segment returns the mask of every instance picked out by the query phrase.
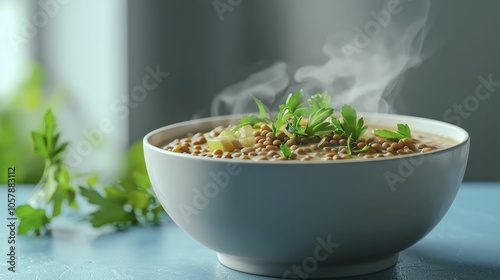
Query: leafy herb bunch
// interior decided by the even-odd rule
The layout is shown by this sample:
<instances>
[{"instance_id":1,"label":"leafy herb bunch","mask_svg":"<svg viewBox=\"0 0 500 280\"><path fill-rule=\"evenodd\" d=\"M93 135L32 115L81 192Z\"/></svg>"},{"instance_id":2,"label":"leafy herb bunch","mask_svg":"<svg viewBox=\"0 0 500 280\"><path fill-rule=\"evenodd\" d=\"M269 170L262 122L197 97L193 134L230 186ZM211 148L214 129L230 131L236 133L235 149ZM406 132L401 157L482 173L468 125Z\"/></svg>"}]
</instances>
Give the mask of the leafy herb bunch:
<instances>
[{"instance_id":1,"label":"leafy herb bunch","mask_svg":"<svg viewBox=\"0 0 500 280\"><path fill-rule=\"evenodd\" d=\"M254 97L256 103L259 110L259 115L248 115L244 116L239 120L240 124L233 129L234 130L246 125L250 125L254 127L264 123L270 125L273 133L276 134L281 131L298 136L324 136L332 133L341 135L344 134L347 138L347 146L349 150L349 154L355 154L363 152L370 148L369 144L358 150L352 148L351 143L352 139L357 139L363 135L367 129L363 117L358 117L356 110L352 106L345 104L343 105L340 112L340 118L336 118L333 114L335 110L330 106L331 98L326 91L312 95L307 101L308 107L303 106L304 102L303 91L299 90L289 94L284 104L280 105L277 115L273 115L269 109L264 105L262 101ZM387 130L374 130L374 134L386 138L395 138L400 139L412 136L409 126L405 124L398 124L398 132ZM286 147L280 147L283 154L291 154Z\"/></svg>"},{"instance_id":2,"label":"leafy herb bunch","mask_svg":"<svg viewBox=\"0 0 500 280\"><path fill-rule=\"evenodd\" d=\"M49 109L44 116L41 130L32 132L35 153L45 159L45 167L43 175L36 187L28 204L18 206L15 211L20 220L18 230L19 234L26 234L33 231L37 236L46 230L52 219L60 215L64 205L78 209L77 197L81 196L97 208L86 218L95 227L110 225L121 229L131 226L147 223L158 223L163 209L151 189L151 184L145 167L142 146L140 142L132 146L128 152L123 176L116 183L107 185L101 190L96 187L98 179L96 175L90 175L82 177L71 173L63 161L68 142L61 143L54 114ZM77 182L83 182L77 186Z\"/></svg>"}]
</instances>

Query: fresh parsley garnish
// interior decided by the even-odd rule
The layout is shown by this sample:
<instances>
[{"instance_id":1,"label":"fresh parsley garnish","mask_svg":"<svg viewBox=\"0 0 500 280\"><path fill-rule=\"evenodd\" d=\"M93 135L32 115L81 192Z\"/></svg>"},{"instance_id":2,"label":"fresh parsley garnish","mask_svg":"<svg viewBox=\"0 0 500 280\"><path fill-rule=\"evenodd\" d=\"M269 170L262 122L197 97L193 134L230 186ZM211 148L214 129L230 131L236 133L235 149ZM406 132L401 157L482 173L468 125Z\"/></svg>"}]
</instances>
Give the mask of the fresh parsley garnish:
<instances>
[{"instance_id":1,"label":"fresh parsley garnish","mask_svg":"<svg viewBox=\"0 0 500 280\"><path fill-rule=\"evenodd\" d=\"M400 139L407 138L411 138L411 131L408 125L406 124L397 124L397 128L398 128L397 132L392 131L385 129L381 130L377 129L374 130L374 133L378 136L386 138L393 138Z\"/></svg>"},{"instance_id":2,"label":"fresh parsley garnish","mask_svg":"<svg viewBox=\"0 0 500 280\"><path fill-rule=\"evenodd\" d=\"M367 129L363 117L358 117L356 110L350 105L344 104L341 109L341 118L337 118L333 117L334 109L330 107L331 99L326 91L312 95L307 101L308 107L303 107L304 99L302 89L289 94L285 103L279 106L278 113L276 116L271 116L268 110L262 102L262 101L254 97L254 99L259 109L259 115L248 115L244 116L238 121L241 123L232 130L236 131L241 127L245 125L251 125L254 127L260 123L266 123L270 125L273 133L276 134L284 129L287 134L292 134L300 136L322 136L334 133L339 135L344 134L347 136L349 144L349 153L352 154L360 153L369 149L368 145L358 150L350 148L350 143L352 139L358 139ZM398 132L387 130L375 130L375 134L381 137L402 139L403 138L411 138L410 128L405 124L398 124Z\"/></svg>"},{"instance_id":3,"label":"fresh parsley garnish","mask_svg":"<svg viewBox=\"0 0 500 280\"><path fill-rule=\"evenodd\" d=\"M262 101L257 98L253 96L252 96L258 107L259 111L259 117L262 119L266 119L267 109L265 105L264 105Z\"/></svg>"},{"instance_id":4,"label":"fresh parsley garnish","mask_svg":"<svg viewBox=\"0 0 500 280\"><path fill-rule=\"evenodd\" d=\"M279 148L282 153L284 157L289 158L295 153L292 151L290 147L289 147L285 144L281 144Z\"/></svg>"},{"instance_id":5,"label":"fresh parsley garnish","mask_svg":"<svg viewBox=\"0 0 500 280\"><path fill-rule=\"evenodd\" d=\"M309 119L305 128L304 131L305 134L311 136L320 136L328 134L332 132L336 127L330 123L324 122L333 115L334 109L332 108L328 108L322 107L310 115Z\"/></svg>"},{"instance_id":6,"label":"fresh parsley garnish","mask_svg":"<svg viewBox=\"0 0 500 280\"><path fill-rule=\"evenodd\" d=\"M357 118L357 113L353 107L349 105L344 104L341 110L341 114L342 118L341 120L334 118L332 118L332 123L333 123L338 134L345 133L348 137L350 136L354 139L359 138L367 128L367 127L364 123L363 117Z\"/></svg>"},{"instance_id":7,"label":"fresh parsley garnish","mask_svg":"<svg viewBox=\"0 0 500 280\"><path fill-rule=\"evenodd\" d=\"M303 103L303 90L299 90L294 93L290 93L285 103L279 106L279 111L275 123L272 124L272 130L274 134L277 134L280 129L281 129L283 125L288 124L288 120L292 117L295 117L296 111L300 109Z\"/></svg>"},{"instance_id":8,"label":"fresh parsley garnish","mask_svg":"<svg viewBox=\"0 0 500 280\"><path fill-rule=\"evenodd\" d=\"M308 99L309 108L300 107L302 108L295 107L292 113L292 122L287 124L287 131L288 131L297 135L316 136L320 136L331 133L334 129L334 126L325 121L332 116L334 109L330 107L330 97L324 92L322 93L317 93ZM304 126L302 121L305 115L309 114L309 116L306 125Z\"/></svg>"},{"instance_id":9,"label":"fresh parsley garnish","mask_svg":"<svg viewBox=\"0 0 500 280\"><path fill-rule=\"evenodd\" d=\"M257 106L259 111L259 115L245 115L241 117L239 121L239 125L235 126L231 131L234 132L238 130L240 128L246 125L250 125L253 127L257 126L259 124L266 123L270 123L272 122L270 117L268 113L269 111L266 106L265 106L261 100L253 96L252 96Z\"/></svg>"},{"instance_id":10,"label":"fresh parsley garnish","mask_svg":"<svg viewBox=\"0 0 500 280\"><path fill-rule=\"evenodd\" d=\"M347 145L349 153L349 155L351 155L361 153L370 149L370 147L369 145L365 145L363 148L359 149L353 149L351 146L352 137L350 134L347 139Z\"/></svg>"}]
</instances>

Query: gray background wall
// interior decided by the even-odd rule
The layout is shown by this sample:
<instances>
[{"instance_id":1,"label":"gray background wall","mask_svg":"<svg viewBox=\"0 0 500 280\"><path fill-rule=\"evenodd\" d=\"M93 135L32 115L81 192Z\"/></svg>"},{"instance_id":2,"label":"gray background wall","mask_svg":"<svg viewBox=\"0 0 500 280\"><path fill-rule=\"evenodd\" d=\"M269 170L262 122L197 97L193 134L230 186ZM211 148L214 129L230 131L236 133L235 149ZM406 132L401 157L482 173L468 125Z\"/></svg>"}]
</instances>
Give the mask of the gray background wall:
<instances>
[{"instance_id":1,"label":"gray background wall","mask_svg":"<svg viewBox=\"0 0 500 280\"><path fill-rule=\"evenodd\" d=\"M249 75L279 60L288 62L292 68L304 65L322 64L327 58L320 50L329 34L343 30L352 31L354 26L363 24L367 21L370 10L378 10L382 5L382 1L284 1L244 0L230 12L224 13L224 21L220 21L211 1L128 1L128 32L129 88L142 83L146 66L160 65L160 70L171 73L168 78L148 94L147 98L136 108L130 111L129 119L130 125L129 140L133 141L141 138L148 132L158 127L192 118L196 114L200 116L208 115L209 104L213 97L227 86L244 79ZM434 50L433 55L426 59L419 67L406 72L395 110L399 113L444 120L444 113L473 95L480 75L486 77L491 74L494 81L500 81L500 39L498 32L500 25L500 1L492 0L477 1L431 1L431 14L434 18L434 23L424 43L424 50ZM471 134L471 151L465 181L500 181L500 150L496 144L500 138L499 114L500 86L467 117L462 117L460 125Z\"/></svg>"}]
</instances>

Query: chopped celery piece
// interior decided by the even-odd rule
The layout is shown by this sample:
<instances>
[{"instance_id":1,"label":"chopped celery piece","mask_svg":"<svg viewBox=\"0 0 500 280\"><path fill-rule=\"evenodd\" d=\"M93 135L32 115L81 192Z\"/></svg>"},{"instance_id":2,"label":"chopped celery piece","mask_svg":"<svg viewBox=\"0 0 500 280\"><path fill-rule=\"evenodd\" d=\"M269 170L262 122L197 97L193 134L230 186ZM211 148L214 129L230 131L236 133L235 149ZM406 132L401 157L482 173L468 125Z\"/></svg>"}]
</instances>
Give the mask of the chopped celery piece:
<instances>
[{"instance_id":1,"label":"chopped celery piece","mask_svg":"<svg viewBox=\"0 0 500 280\"><path fill-rule=\"evenodd\" d=\"M241 138L249 137L253 136L254 129L249 125L247 125L240 128L239 131Z\"/></svg>"},{"instance_id":2,"label":"chopped celery piece","mask_svg":"<svg viewBox=\"0 0 500 280\"><path fill-rule=\"evenodd\" d=\"M208 139L207 142L209 150L212 152L218 149L224 150L224 147L221 141L221 139L215 138L210 138L212 139Z\"/></svg>"},{"instance_id":3,"label":"chopped celery piece","mask_svg":"<svg viewBox=\"0 0 500 280\"><path fill-rule=\"evenodd\" d=\"M240 138L239 141L243 147L250 147L254 145L255 143L255 138L252 136L248 137Z\"/></svg>"},{"instance_id":4,"label":"chopped celery piece","mask_svg":"<svg viewBox=\"0 0 500 280\"><path fill-rule=\"evenodd\" d=\"M224 137L221 137L220 141L223 146L223 149L221 149L225 152L232 152L235 148L231 139L227 136L222 136Z\"/></svg>"}]
</instances>

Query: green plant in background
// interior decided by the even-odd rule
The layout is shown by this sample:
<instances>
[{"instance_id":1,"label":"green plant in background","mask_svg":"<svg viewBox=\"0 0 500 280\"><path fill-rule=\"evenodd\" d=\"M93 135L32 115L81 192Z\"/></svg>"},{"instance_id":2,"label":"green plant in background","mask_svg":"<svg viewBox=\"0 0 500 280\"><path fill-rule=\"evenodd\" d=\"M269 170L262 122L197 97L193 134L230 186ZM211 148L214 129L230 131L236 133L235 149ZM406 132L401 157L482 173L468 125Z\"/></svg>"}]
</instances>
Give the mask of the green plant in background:
<instances>
[{"instance_id":1,"label":"green plant in background","mask_svg":"<svg viewBox=\"0 0 500 280\"><path fill-rule=\"evenodd\" d=\"M61 214L64 204L77 209L76 198L79 194L98 209L86 218L95 227L110 225L121 229L131 226L148 223L158 223L163 209L151 189L151 184L147 175L141 142L135 143L127 153L122 176L118 182L104 186L101 191L96 185L98 179L96 175L89 175L85 178L71 174L64 162L64 154L68 143L59 143L59 134L57 130L56 119L49 109L43 119L42 129L32 133L35 152L45 159L45 167L43 175L28 204L18 206L16 213L20 219L19 234L33 232L39 236L53 218ZM81 181L87 181L81 185L77 183Z\"/></svg>"},{"instance_id":2,"label":"green plant in background","mask_svg":"<svg viewBox=\"0 0 500 280\"><path fill-rule=\"evenodd\" d=\"M99 193L93 186L94 178L85 186L80 186L80 193L84 197L92 204L98 206L98 210L90 214L89 220L95 228L105 225L113 225L120 228L146 223L158 223L163 209L153 193L151 188L151 184L146 170L144 156L142 146L142 142L139 141L130 148L126 155L124 172L118 182L104 187L104 194Z\"/></svg>"},{"instance_id":3,"label":"green plant in background","mask_svg":"<svg viewBox=\"0 0 500 280\"><path fill-rule=\"evenodd\" d=\"M42 112L41 108L44 102L42 96L43 91L44 71L40 64L34 63L30 63L30 74L25 81L20 84L14 92L4 95L0 103L0 170L7 170L7 166L14 166L18 169L16 181L20 183L36 183L42 174L43 170L43 161L35 155L32 149L25 149L32 144L28 133L35 128L36 120L40 119ZM7 172L0 172L0 184L7 184Z\"/></svg>"},{"instance_id":4,"label":"green plant in background","mask_svg":"<svg viewBox=\"0 0 500 280\"><path fill-rule=\"evenodd\" d=\"M70 206L76 208L78 207L75 200L76 190L71 184L70 179L70 174L67 168L63 163L63 156L68 143L60 143L59 139L60 135L57 131L55 118L51 110L48 110L44 116L42 128L40 131L33 131L32 136L35 153L45 159L45 166L43 174L32 195L29 204L19 206L16 210L16 213L20 219L19 229L18 227L19 234L24 234L30 231L34 231L38 235L41 231L52 219L60 214L64 201Z\"/></svg>"}]
</instances>

